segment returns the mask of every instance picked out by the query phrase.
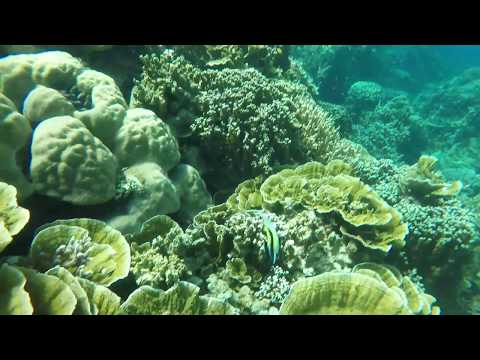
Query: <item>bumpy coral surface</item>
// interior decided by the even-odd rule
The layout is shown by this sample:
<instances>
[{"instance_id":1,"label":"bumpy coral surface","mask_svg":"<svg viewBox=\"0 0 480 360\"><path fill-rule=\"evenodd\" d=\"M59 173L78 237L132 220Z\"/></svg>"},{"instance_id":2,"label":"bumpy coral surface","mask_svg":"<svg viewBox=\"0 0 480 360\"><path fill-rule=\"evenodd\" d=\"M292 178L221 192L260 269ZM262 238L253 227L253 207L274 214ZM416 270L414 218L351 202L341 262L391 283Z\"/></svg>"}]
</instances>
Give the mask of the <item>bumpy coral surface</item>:
<instances>
[{"instance_id":1,"label":"bumpy coral surface","mask_svg":"<svg viewBox=\"0 0 480 360\"><path fill-rule=\"evenodd\" d=\"M81 121L72 117L65 116L51 118L42 122L35 131L32 143L32 152L31 173L34 186L38 192L80 205L86 205L99 204L111 200L115 194L115 185L117 166L117 161L109 149L85 127Z\"/></svg>"}]
</instances>

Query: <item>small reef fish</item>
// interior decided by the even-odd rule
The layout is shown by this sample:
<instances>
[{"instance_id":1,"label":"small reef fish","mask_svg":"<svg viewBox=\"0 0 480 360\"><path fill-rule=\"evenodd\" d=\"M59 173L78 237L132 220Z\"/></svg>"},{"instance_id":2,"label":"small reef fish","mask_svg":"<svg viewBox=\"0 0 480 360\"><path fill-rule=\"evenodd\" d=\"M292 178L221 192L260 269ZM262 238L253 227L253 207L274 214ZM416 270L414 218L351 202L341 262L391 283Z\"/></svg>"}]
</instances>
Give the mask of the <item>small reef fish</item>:
<instances>
[{"instance_id":1,"label":"small reef fish","mask_svg":"<svg viewBox=\"0 0 480 360\"><path fill-rule=\"evenodd\" d=\"M278 260L280 256L281 246L281 242L277 232L275 224L271 220L266 214L261 211L257 210L247 210L247 212L251 212L261 217L263 221L263 231L266 238L266 245L267 253L272 261L272 265L275 265Z\"/></svg>"}]
</instances>

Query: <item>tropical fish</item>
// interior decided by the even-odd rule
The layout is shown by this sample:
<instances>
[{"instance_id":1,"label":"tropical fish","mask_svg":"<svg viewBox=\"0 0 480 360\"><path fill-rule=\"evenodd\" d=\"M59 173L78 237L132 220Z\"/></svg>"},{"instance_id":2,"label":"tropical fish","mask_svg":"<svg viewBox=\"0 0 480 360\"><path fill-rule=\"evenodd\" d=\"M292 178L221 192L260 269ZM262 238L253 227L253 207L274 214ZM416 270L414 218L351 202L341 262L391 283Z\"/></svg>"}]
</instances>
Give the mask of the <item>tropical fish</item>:
<instances>
[{"instance_id":1,"label":"tropical fish","mask_svg":"<svg viewBox=\"0 0 480 360\"><path fill-rule=\"evenodd\" d=\"M276 226L266 214L260 211L256 210L246 210L252 212L258 215L262 218L263 222L263 231L266 237L266 245L267 253L272 261L272 265L275 265L279 258L281 249L281 243L280 239L276 230Z\"/></svg>"}]
</instances>

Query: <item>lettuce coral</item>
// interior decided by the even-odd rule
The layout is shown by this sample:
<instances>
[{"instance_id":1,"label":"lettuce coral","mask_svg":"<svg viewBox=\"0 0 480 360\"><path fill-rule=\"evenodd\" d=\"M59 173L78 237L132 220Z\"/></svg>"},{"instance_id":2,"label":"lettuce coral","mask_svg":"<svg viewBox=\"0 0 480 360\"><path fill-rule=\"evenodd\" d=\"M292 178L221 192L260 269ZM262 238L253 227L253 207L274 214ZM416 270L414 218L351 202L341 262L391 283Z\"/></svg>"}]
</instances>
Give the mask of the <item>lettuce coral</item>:
<instances>
[{"instance_id":1,"label":"lettuce coral","mask_svg":"<svg viewBox=\"0 0 480 360\"><path fill-rule=\"evenodd\" d=\"M16 198L17 192L15 187L2 182L0 182L0 253L12 242L13 236L18 234L28 222L30 217L30 213L28 210L17 205L17 200Z\"/></svg>"},{"instance_id":2,"label":"lettuce coral","mask_svg":"<svg viewBox=\"0 0 480 360\"><path fill-rule=\"evenodd\" d=\"M327 166L313 162L300 166L293 170L287 169L269 177L260 188L266 207L271 209L280 206L287 210L299 206L306 209L314 209L322 213L337 212L345 222L344 232L359 240L367 247L388 251L393 243L401 247L408 231L406 224L402 223L400 215L373 191L358 179L346 174L350 171L347 165L340 161L332 161Z\"/></svg>"},{"instance_id":3,"label":"lettuce coral","mask_svg":"<svg viewBox=\"0 0 480 360\"><path fill-rule=\"evenodd\" d=\"M127 276L130 268L130 247L121 233L101 221L90 219L72 219L68 220L58 220L41 227L31 245L30 255L35 268L44 271L59 265L65 268L78 277L82 277L102 285L108 286L117 280Z\"/></svg>"},{"instance_id":4,"label":"lettuce coral","mask_svg":"<svg viewBox=\"0 0 480 360\"><path fill-rule=\"evenodd\" d=\"M199 288L191 283L185 282L180 282L166 291L153 288L149 286L143 286L134 291L129 297L121 306L121 313L128 315L232 315L236 313L235 309L231 306L211 297L205 296L199 296Z\"/></svg>"},{"instance_id":5,"label":"lettuce coral","mask_svg":"<svg viewBox=\"0 0 480 360\"><path fill-rule=\"evenodd\" d=\"M280 314L288 315L297 314L378 314L388 315L399 314L403 315L414 314L438 314L440 309L431 305L437 300L430 295L424 293L406 277L397 278L389 269L383 266L374 264L360 264L351 272L339 271L329 272L313 277L301 280L294 284L290 293L280 309Z\"/></svg>"},{"instance_id":6,"label":"lettuce coral","mask_svg":"<svg viewBox=\"0 0 480 360\"><path fill-rule=\"evenodd\" d=\"M459 181L455 181L449 184L445 182L440 172L433 170L438 160L434 157L428 156L421 156L416 164L409 168L401 179L401 185L404 191L419 197L429 199L437 197L451 197L456 195L462 188L462 183Z\"/></svg>"},{"instance_id":7,"label":"lettuce coral","mask_svg":"<svg viewBox=\"0 0 480 360\"><path fill-rule=\"evenodd\" d=\"M159 215L150 219L143 224L140 231L127 237L131 247L132 256L131 267L131 271L136 281L139 286L147 285L163 289L172 286L180 280L185 278L189 272L182 258L178 255L182 250L184 233L180 226L167 216L163 215Z\"/></svg>"},{"instance_id":8,"label":"lettuce coral","mask_svg":"<svg viewBox=\"0 0 480 360\"><path fill-rule=\"evenodd\" d=\"M25 289L26 279L22 272L13 267L6 264L3 264L0 268L0 315L29 315L33 314L33 308L28 293Z\"/></svg>"}]
</instances>

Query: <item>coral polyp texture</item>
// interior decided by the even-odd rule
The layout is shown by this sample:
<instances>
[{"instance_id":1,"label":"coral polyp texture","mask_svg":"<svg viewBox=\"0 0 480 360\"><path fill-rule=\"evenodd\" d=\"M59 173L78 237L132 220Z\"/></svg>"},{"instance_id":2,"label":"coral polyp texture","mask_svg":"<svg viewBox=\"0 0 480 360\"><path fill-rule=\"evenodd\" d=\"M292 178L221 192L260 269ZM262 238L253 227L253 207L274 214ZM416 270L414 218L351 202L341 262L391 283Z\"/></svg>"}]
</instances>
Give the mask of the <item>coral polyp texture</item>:
<instances>
[{"instance_id":1,"label":"coral polyp texture","mask_svg":"<svg viewBox=\"0 0 480 360\"><path fill-rule=\"evenodd\" d=\"M316 45L0 45L0 315L405 315L480 314L480 219L479 110L479 70L450 67L432 46Z\"/></svg>"}]
</instances>

